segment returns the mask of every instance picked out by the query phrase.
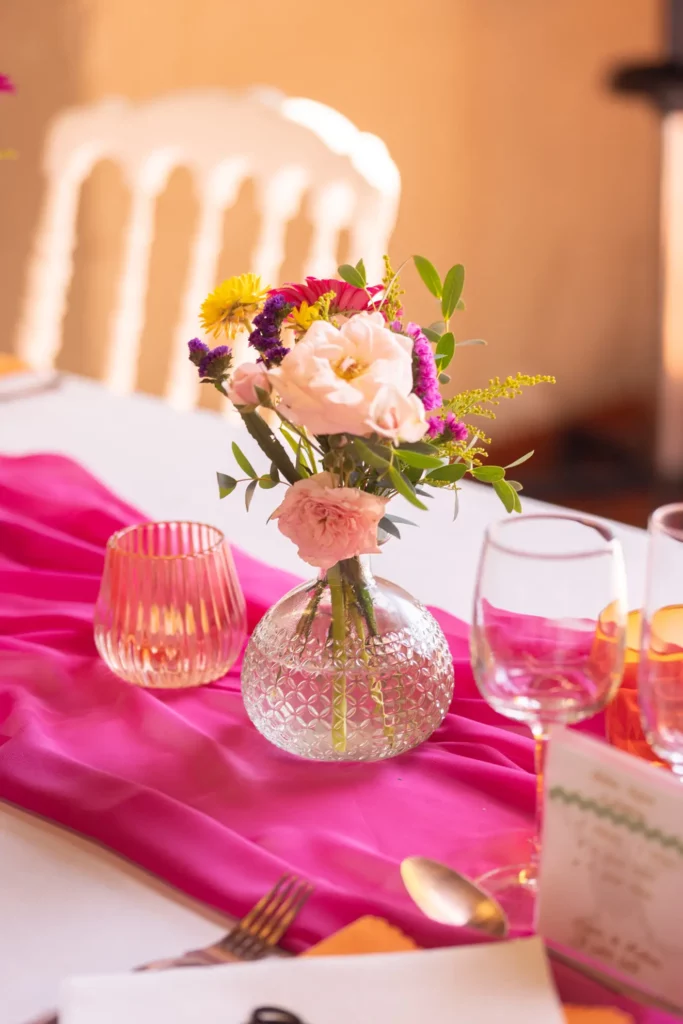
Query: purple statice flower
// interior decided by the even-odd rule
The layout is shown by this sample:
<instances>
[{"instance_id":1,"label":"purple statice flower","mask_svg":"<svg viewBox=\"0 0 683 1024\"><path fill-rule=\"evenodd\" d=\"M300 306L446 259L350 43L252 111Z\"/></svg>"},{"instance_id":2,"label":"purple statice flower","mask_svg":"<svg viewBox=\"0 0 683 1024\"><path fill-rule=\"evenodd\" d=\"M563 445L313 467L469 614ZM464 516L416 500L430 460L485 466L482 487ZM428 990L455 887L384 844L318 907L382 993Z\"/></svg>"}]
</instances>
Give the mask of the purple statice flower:
<instances>
[{"instance_id":1,"label":"purple statice flower","mask_svg":"<svg viewBox=\"0 0 683 1024\"><path fill-rule=\"evenodd\" d=\"M398 333L404 333L404 329L402 323L400 319L394 319L388 326L391 331Z\"/></svg>"},{"instance_id":2,"label":"purple statice flower","mask_svg":"<svg viewBox=\"0 0 683 1024\"><path fill-rule=\"evenodd\" d=\"M4 74L0 74L0 93L16 93L16 87L10 77Z\"/></svg>"},{"instance_id":3,"label":"purple statice flower","mask_svg":"<svg viewBox=\"0 0 683 1024\"><path fill-rule=\"evenodd\" d=\"M468 426L462 421L457 420L453 412L448 412L445 416L442 414L428 418L428 436L433 439L439 437L443 440L454 440L463 441L467 439L468 433Z\"/></svg>"},{"instance_id":4,"label":"purple statice flower","mask_svg":"<svg viewBox=\"0 0 683 1024\"><path fill-rule=\"evenodd\" d=\"M410 322L406 328L406 332L413 340L412 364L413 368L413 392L421 399L426 411L430 411L443 405L438 383L438 373L434 353L430 342L416 323Z\"/></svg>"},{"instance_id":5,"label":"purple statice flower","mask_svg":"<svg viewBox=\"0 0 683 1024\"><path fill-rule=\"evenodd\" d=\"M292 304L288 302L283 295L276 293L267 298L262 311L253 318L254 329L249 338L249 344L260 353L259 361L267 366L279 364L290 349L282 345L280 335L282 324L292 308Z\"/></svg>"},{"instance_id":6,"label":"purple statice flower","mask_svg":"<svg viewBox=\"0 0 683 1024\"><path fill-rule=\"evenodd\" d=\"M195 366L199 367L202 360L210 351L209 346L198 338L194 338L188 342L189 357Z\"/></svg>"},{"instance_id":7,"label":"purple statice flower","mask_svg":"<svg viewBox=\"0 0 683 1024\"><path fill-rule=\"evenodd\" d=\"M232 359L232 349L226 345L222 345L213 349L209 349L198 364L198 368L200 378L213 379L222 379L226 374Z\"/></svg>"}]
</instances>

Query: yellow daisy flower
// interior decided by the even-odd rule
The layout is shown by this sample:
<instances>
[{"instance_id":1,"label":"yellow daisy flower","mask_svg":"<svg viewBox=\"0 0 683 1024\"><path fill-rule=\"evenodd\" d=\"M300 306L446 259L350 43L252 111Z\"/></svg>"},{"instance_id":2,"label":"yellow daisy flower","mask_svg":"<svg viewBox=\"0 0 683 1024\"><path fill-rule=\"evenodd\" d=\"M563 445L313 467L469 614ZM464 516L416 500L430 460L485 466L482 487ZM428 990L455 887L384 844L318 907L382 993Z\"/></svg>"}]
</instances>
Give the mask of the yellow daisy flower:
<instances>
[{"instance_id":1,"label":"yellow daisy flower","mask_svg":"<svg viewBox=\"0 0 683 1024\"><path fill-rule=\"evenodd\" d=\"M243 325L251 332L251 320L258 312L268 293L268 288L263 286L259 275L250 273L232 277L221 283L206 299L202 305L200 319L203 330L217 338L222 331L232 340Z\"/></svg>"},{"instance_id":2,"label":"yellow daisy flower","mask_svg":"<svg viewBox=\"0 0 683 1024\"><path fill-rule=\"evenodd\" d=\"M303 300L300 306L291 310L287 320L297 331L305 332L311 326L314 321L321 319L321 311L317 302L309 306L307 301Z\"/></svg>"}]
</instances>

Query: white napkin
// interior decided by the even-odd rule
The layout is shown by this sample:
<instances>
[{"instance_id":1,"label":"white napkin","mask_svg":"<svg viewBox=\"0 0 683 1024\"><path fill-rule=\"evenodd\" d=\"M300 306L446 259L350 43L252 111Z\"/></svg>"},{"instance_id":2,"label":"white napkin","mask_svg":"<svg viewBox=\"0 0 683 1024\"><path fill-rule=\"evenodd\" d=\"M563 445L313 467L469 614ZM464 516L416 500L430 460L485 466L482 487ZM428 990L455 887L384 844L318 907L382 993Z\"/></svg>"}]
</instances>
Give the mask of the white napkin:
<instances>
[{"instance_id":1,"label":"white napkin","mask_svg":"<svg viewBox=\"0 0 683 1024\"><path fill-rule=\"evenodd\" d=\"M71 979L62 988L60 1024L247 1024L257 1006L277 1006L299 1016L307 1024L476 1024L563 1024L564 1017L551 981L542 941L534 938L503 943L408 953L265 961L208 968L179 969L163 972Z\"/></svg>"}]
</instances>

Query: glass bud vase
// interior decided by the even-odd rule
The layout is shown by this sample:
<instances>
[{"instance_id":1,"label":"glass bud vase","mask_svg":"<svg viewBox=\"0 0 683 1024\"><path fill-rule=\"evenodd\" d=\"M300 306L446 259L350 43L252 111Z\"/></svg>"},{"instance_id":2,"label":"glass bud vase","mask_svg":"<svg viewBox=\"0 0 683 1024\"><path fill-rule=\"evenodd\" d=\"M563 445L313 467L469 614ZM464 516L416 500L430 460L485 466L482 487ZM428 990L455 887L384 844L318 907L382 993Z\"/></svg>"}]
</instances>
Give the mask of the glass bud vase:
<instances>
[{"instance_id":1,"label":"glass bud vase","mask_svg":"<svg viewBox=\"0 0 683 1024\"><path fill-rule=\"evenodd\" d=\"M452 698L454 683L453 661L443 631L428 610L400 587L371 575L369 561L353 558L341 561L314 580L294 588L267 612L252 634L245 655L242 672L242 691L247 713L258 730L277 747L306 758L328 761L373 761L393 757L411 749L427 739L444 719Z\"/></svg>"}]
</instances>

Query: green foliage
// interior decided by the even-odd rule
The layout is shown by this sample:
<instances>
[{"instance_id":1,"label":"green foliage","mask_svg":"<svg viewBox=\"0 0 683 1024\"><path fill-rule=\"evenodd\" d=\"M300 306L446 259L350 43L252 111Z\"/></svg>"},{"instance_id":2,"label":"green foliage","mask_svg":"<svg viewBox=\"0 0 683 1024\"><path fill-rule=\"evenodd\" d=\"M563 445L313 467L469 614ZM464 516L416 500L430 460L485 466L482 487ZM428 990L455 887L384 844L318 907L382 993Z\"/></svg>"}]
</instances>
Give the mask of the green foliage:
<instances>
[{"instance_id":1,"label":"green foliage","mask_svg":"<svg viewBox=\"0 0 683 1024\"><path fill-rule=\"evenodd\" d=\"M435 298L440 299L442 295L442 286L439 274L431 262L422 256L416 255L413 258L416 268L422 280L428 289Z\"/></svg>"},{"instance_id":2,"label":"green foliage","mask_svg":"<svg viewBox=\"0 0 683 1024\"><path fill-rule=\"evenodd\" d=\"M395 466L390 465L387 470L387 474L395 490L416 507L422 510L427 510L427 506L417 497L415 489L411 483L397 470Z\"/></svg>"},{"instance_id":3,"label":"green foliage","mask_svg":"<svg viewBox=\"0 0 683 1024\"><path fill-rule=\"evenodd\" d=\"M379 529L384 530L384 532L401 540L401 534L394 522L386 516L385 516L380 519L378 525Z\"/></svg>"},{"instance_id":4,"label":"green foliage","mask_svg":"<svg viewBox=\"0 0 683 1024\"><path fill-rule=\"evenodd\" d=\"M409 466L421 469L430 469L438 467L442 465L442 460L435 454L425 454L404 448L399 448L395 450L395 454L401 458L401 460Z\"/></svg>"},{"instance_id":5,"label":"green foliage","mask_svg":"<svg viewBox=\"0 0 683 1024\"><path fill-rule=\"evenodd\" d=\"M237 442L232 442L232 448L233 454L239 466L250 478L255 479L258 477L256 472L247 458L236 443Z\"/></svg>"},{"instance_id":6,"label":"green foliage","mask_svg":"<svg viewBox=\"0 0 683 1024\"><path fill-rule=\"evenodd\" d=\"M363 289L366 284L365 278L358 268L349 264L345 264L338 267L339 276L346 282L355 287Z\"/></svg>"},{"instance_id":7,"label":"green foliage","mask_svg":"<svg viewBox=\"0 0 683 1024\"><path fill-rule=\"evenodd\" d=\"M245 506L248 512L250 507L254 492L258 484L258 480L254 480L250 482L245 491Z\"/></svg>"},{"instance_id":8,"label":"green foliage","mask_svg":"<svg viewBox=\"0 0 683 1024\"><path fill-rule=\"evenodd\" d=\"M532 457L534 453L534 450L531 450L523 456L514 461L506 466L505 469L513 468L522 464Z\"/></svg>"},{"instance_id":9,"label":"green foliage","mask_svg":"<svg viewBox=\"0 0 683 1024\"><path fill-rule=\"evenodd\" d=\"M425 483L454 483L462 479L467 471L467 466L463 461L446 465L432 471L425 478Z\"/></svg>"},{"instance_id":10,"label":"green foliage","mask_svg":"<svg viewBox=\"0 0 683 1024\"><path fill-rule=\"evenodd\" d=\"M229 495L235 489L237 482L234 478L228 475L217 472L217 479L219 491L219 498L222 499Z\"/></svg>"},{"instance_id":11,"label":"green foliage","mask_svg":"<svg viewBox=\"0 0 683 1024\"><path fill-rule=\"evenodd\" d=\"M471 474L474 478L482 482L494 483L503 480L505 476L505 472L504 468L496 466L487 465L472 468Z\"/></svg>"},{"instance_id":12,"label":"green foliage","mask_svg":"<svg viewBox=\"0 0 683 1024\"><path fill-rule=\"evenodd\" d=\"M383 455L369 444L357 437L352 440L352 447L359 459L367 465L380 472L384 473L390 465L390 460Z\"/></svg>"},{"instance_id":13,"label":"green foliage","mask_svg":"<svg viewBox=\"0 0 683 1024\"><path fill-rule=\"evenodd\" d=\"M502 502L507 512L521 512L522 508L518 493L506 479L500 479L493 483L494 490Z\"/></svg>"},{"instance_id":14,"label":"green foliage","mask_svg":"<svg viewBox=\"0 0 683 1024\"><path fill-rule=\"evenodd\" d=\"M446 369L452 360L455 352L455 341L453 333L449 331L442 335L437 345L435 355L436 359L437 371L440 372Z\"/></svg>"},{"instance_id":15,"label":"green foliage","mask_svg":"<svg viewBox=\"0 0 683 1024\"><path fill-rule=\"evenodd\" d=\"M442 313L445 321L448 322L456 308L461 296L463 290L465 270L463 264L455 264L448 272L444 281L442 299Z\"/></svg>"}]
</instances>

